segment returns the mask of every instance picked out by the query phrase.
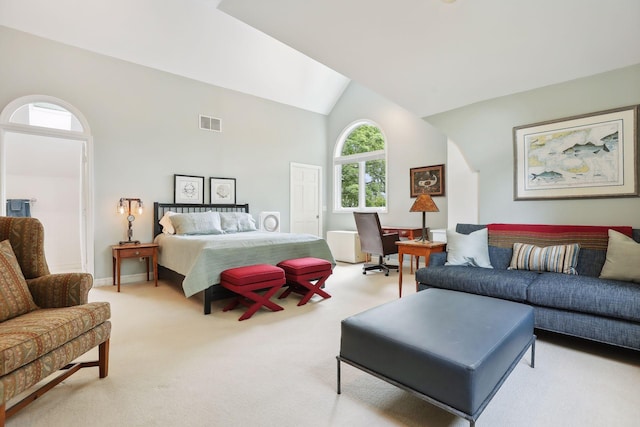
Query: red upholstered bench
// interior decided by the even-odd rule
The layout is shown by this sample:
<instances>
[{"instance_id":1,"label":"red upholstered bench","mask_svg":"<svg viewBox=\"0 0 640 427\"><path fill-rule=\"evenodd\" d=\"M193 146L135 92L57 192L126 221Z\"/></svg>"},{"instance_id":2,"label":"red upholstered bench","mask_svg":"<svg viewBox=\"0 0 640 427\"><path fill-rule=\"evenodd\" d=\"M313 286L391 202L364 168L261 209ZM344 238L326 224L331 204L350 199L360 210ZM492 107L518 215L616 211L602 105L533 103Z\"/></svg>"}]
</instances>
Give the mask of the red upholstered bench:
<instances>
[{"instance_id":1,"label":"red upholstered bench","mask_svg":"<svg viewBox=\"0 0 640 427\"><path fill-rule=\"evenodd\" d=\"M259 264L228 269L222 272L220 285L239 295L222 310L224 311L230 310L241 304L249 308L239 319L241 321L250 318L260 307L264 306L274 311L280 311L284 308L269 300L286 282L284 270L279 267L267 264ZM267 291L263 294L260 294L256 291Z\"/></svg>"},{"instance_id":2,"label":"red upholstered bench","mask_svg":"<svg viewBox=\"0 0 640 427\"><path fill-rule=\"evenodd\" d=\"M332 297L328 293L321 289L327 279L332 273L332 264L327 260L311 257L304 257L282 261L276 265L282 268L285 272L288 288L281 294L279 298L284 298L293 292L304 295L298 305L299 306L306 304L315 293L325 298Z\"/></svg>"}]
</instances>

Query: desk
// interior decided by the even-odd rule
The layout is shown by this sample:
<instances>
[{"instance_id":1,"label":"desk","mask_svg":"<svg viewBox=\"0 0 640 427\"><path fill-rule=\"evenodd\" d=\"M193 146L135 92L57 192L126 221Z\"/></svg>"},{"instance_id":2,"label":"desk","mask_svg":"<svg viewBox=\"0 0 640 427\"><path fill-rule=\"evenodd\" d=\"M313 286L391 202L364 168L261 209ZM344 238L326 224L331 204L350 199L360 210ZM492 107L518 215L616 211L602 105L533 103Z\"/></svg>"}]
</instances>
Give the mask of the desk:
<instances>
[{"instance_id":1,"label":"desk","mask_svg":"<svg viewBox=\"0 0 640 427\"><path fill-rule=\"evenodd\" d=\"M117 292L120 292L121 260L128 258L146 258L147 276L147 281L150 281L149 272L149 260L152 259L153 263L153 269L155 285L157 288L158 284L157 279L158 275L157 266L157 262L158 244L152 243L145 244L130 244L116 245L112 246L113 285L117 285Z\"/></svg>"},{"instance_id":2,"label":"desk","mask_svg":"<svg viewBox=\"0 0 640 427\"><path fill-rule=\"evenodd\" d=\"M399 297L402 297L402 275L403 255L407 254L408 255L416 256L416 269L418 268L419 262L419 257L421 256L425 257L425 268L429 263L429 257L431 253L439 252L443 252L446 245L446 243L440 242L430 242L408 240L404 241L400 241L396 242L398 249L399 273ZM417 290L417 281L416 283L416 292Z\"/></svg>"},{"instance_id":3,"label":"desk","mask_svg":"<svg viewBox=\"0 0 640 427\"><path fill-rule=\"evenodd\" d=\"M401 238L406 238L410 240L414 240L422 236L422 227L411 227L393 226L389 226L383 225L381 226L383 233L393 233L397 232ZM426 230L428 237L428 227Z\"/></svg>"}]
</instances>

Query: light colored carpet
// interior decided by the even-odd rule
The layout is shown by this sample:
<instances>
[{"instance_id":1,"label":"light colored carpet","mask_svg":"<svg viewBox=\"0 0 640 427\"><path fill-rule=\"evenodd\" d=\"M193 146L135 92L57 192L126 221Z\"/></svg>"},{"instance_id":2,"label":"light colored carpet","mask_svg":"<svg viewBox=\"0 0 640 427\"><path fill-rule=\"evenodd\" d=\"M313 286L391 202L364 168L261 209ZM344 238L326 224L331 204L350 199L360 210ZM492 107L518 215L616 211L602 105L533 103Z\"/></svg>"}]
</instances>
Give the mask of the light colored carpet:
<instances>
[{"instance_id":1,"label":"light colored carpet","mask_svg":"<svg viewBox=\"0 0 640 427\"><path fill-rule=\"evenodd\" d=\"M332 298L323 300L316 296L306 306L296 307L299 297L293 295L284 301L285 311L275 312L261 310L248 320L238 322L242 309L222 313L223 301L215 302L212 315L204 316L199 299L186 299L178 288L161 282L157 289L152 283L124 284L119 295L112 286L97 287L90 292L90 300L111 301L113 325L109 377L99 381L97 369L85 369L71 377L8 421L7 426L333 426L468 426L467 422L348 365L342 364L342 395L336 395L336 356L339 350L341 319L397 298L397 272L387 277L379 273L361 274L361 265L338 264L326 287ZM640 354L545 333L538 341L535 370L528 366L529 354L522 360L477 421L477 426L636 426L640 417ZM403 293L414 292L412 277L407 268Z\"/></svg>"}]
</instances>

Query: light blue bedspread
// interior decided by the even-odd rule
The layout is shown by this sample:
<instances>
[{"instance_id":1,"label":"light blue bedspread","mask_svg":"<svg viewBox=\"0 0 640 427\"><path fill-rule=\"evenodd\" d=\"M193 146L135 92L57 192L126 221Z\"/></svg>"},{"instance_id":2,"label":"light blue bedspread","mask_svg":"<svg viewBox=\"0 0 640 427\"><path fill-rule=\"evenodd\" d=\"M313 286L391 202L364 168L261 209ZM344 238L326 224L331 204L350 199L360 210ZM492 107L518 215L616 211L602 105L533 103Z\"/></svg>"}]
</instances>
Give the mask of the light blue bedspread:
<instances>
[{"instance_id":1,"label":"light blue bedspread","mask_svg":"<svg viewBox=\"0 0 640 427\"><path fill-rule=\"evenodd\" d=\"M325 240L316 236L305 234L279 233L254 231L231 234L215 235L180 236L164 234L158 235L154 241L159 244L159 264L185 276L182 286L187 298L211 286L220 282L220 272L235 267L263 263L275 265L283 260L310 256L325 259L335 265L335 261Z\"/></svg>"}]
</instances>

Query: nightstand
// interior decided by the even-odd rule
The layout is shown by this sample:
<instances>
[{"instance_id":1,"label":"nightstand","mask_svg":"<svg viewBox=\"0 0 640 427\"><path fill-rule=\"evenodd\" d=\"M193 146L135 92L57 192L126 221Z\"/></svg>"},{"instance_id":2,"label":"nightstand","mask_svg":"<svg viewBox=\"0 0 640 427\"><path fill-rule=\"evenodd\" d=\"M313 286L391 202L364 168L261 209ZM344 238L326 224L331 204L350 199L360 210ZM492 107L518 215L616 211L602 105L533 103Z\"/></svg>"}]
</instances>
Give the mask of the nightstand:
<instances>
[{"instance_id":1,"label":"nightstand","mask_svg":"<svg viewBox=\"0 0 640 427\"><path fill-rule=\"evenodd\" d=\"M157 262L158 244L152 243L144 243L142 244L133 244L114 245L112 246L113 270L113 285L117 285L117 292L120 292L121 260L129 258L146 258L147 276L147 281L150 280L149 274L150 274L149 268L150 260L152 260L153 266L153 273L156 288L158 285L157 278L158 274L157 269Z\"/></svg>"}]
</instances>

